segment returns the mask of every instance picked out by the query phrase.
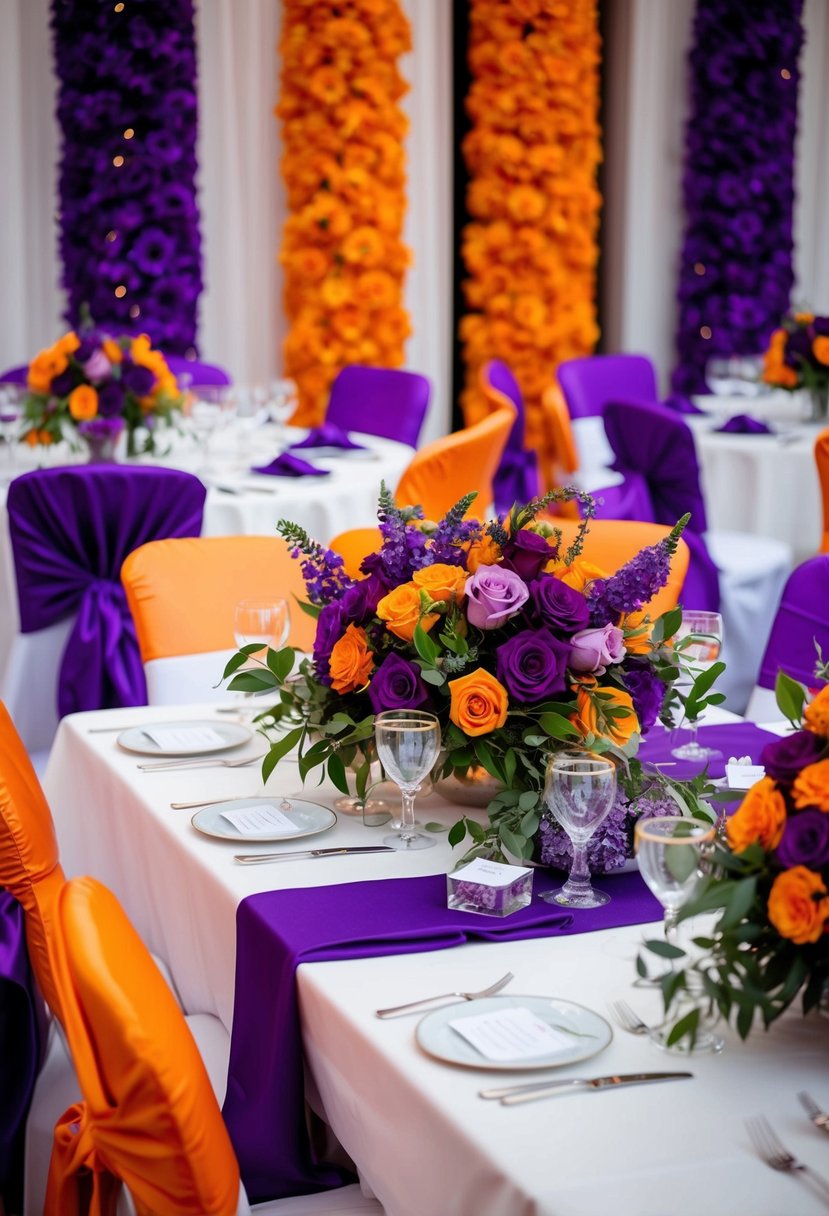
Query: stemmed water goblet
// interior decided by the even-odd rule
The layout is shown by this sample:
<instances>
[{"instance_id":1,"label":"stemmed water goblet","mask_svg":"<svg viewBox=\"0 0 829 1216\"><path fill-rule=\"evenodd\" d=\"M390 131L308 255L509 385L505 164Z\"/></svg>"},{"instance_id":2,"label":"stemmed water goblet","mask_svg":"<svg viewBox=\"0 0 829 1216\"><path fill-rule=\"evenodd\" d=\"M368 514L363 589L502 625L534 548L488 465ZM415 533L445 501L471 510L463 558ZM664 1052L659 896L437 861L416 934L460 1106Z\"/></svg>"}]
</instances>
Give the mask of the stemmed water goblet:
<instances>
[{"instance_id":1,"label":"stemmed water goblet","mask_svg":"<svg viewBox=\"0 0 829 1216\"><path fill-rule=\"evenodd\" d=\"M297 405L298 388L295 382L288 378L278 378L270 381L268 393L268 409L270 417L277 429L277 445L280 451L285 445L285 429Z\"/></svg>"},{"instance_id":2,"label":"stemmed water goblet","mask_svg":"<svg viewBox=\"0 0 829 1216\"><path fill-rule=\"evenodd\" d=\"M4 442L10 476L13 471L15 462L15 448L19 437L23 415L23 398L24 394L20 386L15 384L0 384L0 437Z\"/></svg>"},{"instance_id":3,"label":"stemmed water goblet","mask_svg":"<svg viewBox=\"0 0 829 1216\"><path fill-rule=\"evenodd\" d=\"M681 659L689 665L689 676L677 682L679 687L690 688L689 677L694 678L712 666L719 658L723 642L723 621L720 613L701 610L683 610L680 624L674 639L674 645ZM687 722L690 739L672 750L672 755L678 759L703 762L721 754L717 751L700 745L697 736L698 722L696 718Z\"/></svg>"},{"instance_id":4,"label":"stemmed water goblet","mask_svg":"<svg viewBox=\"0 0 829 1216\"><path fill-rule=\"evenodd\" d=\"M375 743L378 757L387 775L400 788L402 804L401 826L398 832L384 837L384 843L398 850L414 850L432 847L436 843L433 839L414 829L414 800L422 782L431 771L438 757L441 740L440 722L433 714L419 710L400 709L381 712L375 719Z\"/></svg>"},{"instance_id":5,"label":"stemmed water goblet","mask_svg":"<svg viewBox=\"0 0 829 1216\"><path fill-rule=\"evenodd\" d=\"M569 750L551 755L547 765L544 800L548 809L570 838L573 849L573 861L567 882L557 891L542 894L541 899L573 908L591 908L605 905L611 899L607 894L592 888L587 857L588 842L611 811L616 793L616 769L614 764L604 756L584 751Z\"/></svg>"},{"instance_id":6,"label":"stemmed water goblet","mask_svg":"<svg viewBox=\"0 0 829 1216\"><path fill-rule=\"evenodd\" d=\"M211 447L211 438L220 427L231 419L237 408L237 400L229 386L207 386L199 388L195 393L190 410L190 424L201 446L204 465L200 471L202 475L209 476L215 472Z\"/></svg>"},{"instance_id":7,"label":"stemmed water goblet","mask_svg":"<svg viewBox=\"0 0 829 1216\"><path fill-rule=\"evenodd\" d=\"M282 648L288 639L290 628L290 617L289 604L283 599L276 598L267 600L244 600L237 603L234 614L234 638L239 648L255 644L260 644L260 650L252 652L244 667L256 668L262 650L268 647L277 650ZM256 694L252 693L241 693L242 704Z\"/></svg>"}]
</instances>

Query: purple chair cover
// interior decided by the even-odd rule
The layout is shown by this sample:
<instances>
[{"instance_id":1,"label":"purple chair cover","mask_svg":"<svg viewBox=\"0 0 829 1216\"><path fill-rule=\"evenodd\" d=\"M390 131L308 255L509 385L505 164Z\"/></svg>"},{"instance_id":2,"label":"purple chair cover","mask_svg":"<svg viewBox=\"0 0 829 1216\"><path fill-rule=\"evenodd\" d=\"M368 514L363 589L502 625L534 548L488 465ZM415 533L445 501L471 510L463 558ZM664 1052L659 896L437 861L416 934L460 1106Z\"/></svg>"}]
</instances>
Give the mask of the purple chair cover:
<instances>
[{"instance_id":1,"label":"purple chair cover","mask_svg":"<svg viewBox=\"0 0 829 1216\"><path fill-rule=\"evenodd\" d=\"M586 357L563 362L558 366L556 374L572 419L601 415L607 401L620 399L651 402L658 402L658 390L653 364L645 355L617 354Z\"/></svg>"},{"instance_id":2,"label":"purple chair cover","mask_svg":"<svg viewBox=\"0 0 829 1216\"><path fill-rule=\"evenodd\" d=\"M771 434L772 430L767 424L746 414L739 414L729 418L722 426L715 428L718 433L733 434Z\"/></svg>"},{"instance_id":3,"label":"purple chair cover","mask_svg":"<svg viewBox=\"0 0 829 1216\"><path fill-rule=\"evenodd\" d=\"M689 510L692 517L683 537L691 550L689 568L681 595L683 607L718 610L720 597L717 569L707 550L703 534L708 528L693 434L681 416L657 403L609 401L604 406L604 423L609 442L615 454L613 468L624 475L627 494L622 493L618 486L598 493L607 500L597 512L597 518L643 518L635 514L611 514L612 510L623 511L640 505L645 491L650 500L652 513L645 520L671 526Z\"/></svg>"},{"instance_id":4,"label":"purple chair cover","mask_svg":"<svg viewBox=\"0 0 829 1216\"><path fill-rule=\"evenodd\" d=\"M281 453L265 466L252 466L251 471L258 474L294 478L305 476L328 476L331 471L322 469L286 451Z\"/></svg>"},{"instance_id":5,"label":"purple chair cover","mask_svg":"<svg viewBox=\"0 0 829 1216\"><path fill-rule=\"evenodd\" d=\"M395 440L416 448L429 402L431 387L429 380L421 374L400 370L349 364L341 370L333 382L325 420L333 422L343 430L375 435Z\"/></svg>"},{"instance_id":6,"label":"purple chair cover","mask_svg":"<svg viewBox=\"0 0 829 1216\"><path fill-rule=\"evenodd\" d=\"M365 445L353 441L343 429L333 422L326 420L319 426L310 430L308 435L301 441L290 445L290 449L294 451L324 447L334 447L346 450L367 450Z\"/></svg>"},{"instance_id":7,"label":"purple chair cover","mask_svg":"<svg viewBox=\"0 0 829 1216\"><path fill-rule=\"evenodd\" d=\"M698 736L701 746L720 752L720 757L713 757L707 762L677 760L672 754L672 749L680 743L687 741L687 733L669 731L659 725L655 725L640 746L637 757L643 764L666 762L671 766L663 770L666 776L683 780L690 780L707 768L708 777L714 781L725 776L725 765L730 757L749 755L754 763L761 763L760 755L766 744L777 740L778 736L764 730L749 721L698 727ZM731 809L736 809L738 802L730 803Z\"/></svg>"},{"instance_id":8,"label":"purple chair cover","mask_svg":"<svg viewBox=\"0 0 829 1216\"><path fill-rule=\"evenodd\" d=\"M177 377L190 376L185 387L220 386L232 384L232 379L228 372L218 366L180 356L169 355L164 357L170 370Z\"/></svg>"},{"instance_id":9,"label":"purple chair cover","mask_svg":"<svg viewBox=\"0 0 829 1216\"><path fill-rule=\"evenodd\" d=\"M340 1168L313 1160L305 1125L302 1051L294 972L299 963L430 951L458 945L470 940L496 941L582 932L661 919L661 908L636 873L602 878L602 887L613 896L610 905L573 914L538 900L504 920L447 910L445 875L266 892L243 899L237 910L237 951L234 1011L227 1092L223 1112L251 1201L314 1192L344 1184L348 1180ZM551 874L535 870L535 891L550 890L555 884Z\"/></svg>"},{"instance_id":10,"label":"purple chair cover","mask_svg":"<svg viewBox=\"0 0 829 1216\"><path fill-rule=\"evenodd\" d=\"M821 647L824 659L829 658L829 554L821 554L808 560L796 568L789 577L784 589L761 664L757 682L762 688L773 689L779 669L811 688L822 687L825 683L814 676L816 658L815 639Z\"/></svg>"},{"instance_id":11,"label":"purple chair cover","mask_svg":"<svg viewBox=\"0 0 829 1216\"><path fill-rule=\"evenodd\" d=\"M0 888L0 1198L4 1199L10 1211L21 1211L23 1140L26 1119L46 1038L45 1006L36 987L30 966L26 943L23 909L6 890Z\"/></svg>"},{"instance_id":12,"label":"purple chair cover","mask_svg":"<svg viewBox=\"0 0 829 1216\"><path fill-rule=\"evenodd\" d=\"M516 408L516 417L493 482L495 511L500 515L507 513L514 503L524 504L537 497L541 491L537 452L525 449L525 407L519 385L508 366L501 361L492 360L482 368L482 376L494 389L509 400Z\"/></svg>"},{"instance_id":13,"label":"purple chair cover","mask_svg":"<svg viewBox=\"0 0 829 1216\"><path fill-rule=\"evenodd\" d=\"M148 541L172 537L192 537L200 535L206 490L200 481L189 473L167 468L89 465L31 471L12 481L8 494L9 527L14 558L22 634L35 632L72 616L76 618L61 662L57 699L59 716L76 711L146 704L146 686L133 623L120 580L120 567L128 554Z\"/></svg>"}]
</instances>

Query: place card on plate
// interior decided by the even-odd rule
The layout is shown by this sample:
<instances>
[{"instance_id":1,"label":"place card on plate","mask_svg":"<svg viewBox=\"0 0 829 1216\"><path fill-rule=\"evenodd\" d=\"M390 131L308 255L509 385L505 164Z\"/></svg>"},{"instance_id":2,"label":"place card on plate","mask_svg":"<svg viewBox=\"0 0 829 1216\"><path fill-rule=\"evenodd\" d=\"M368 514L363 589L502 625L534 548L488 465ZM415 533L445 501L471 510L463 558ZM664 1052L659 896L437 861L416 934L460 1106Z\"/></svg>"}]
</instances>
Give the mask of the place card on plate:
<instances>
[{"instance_id":1,"label":"place card on plate","mask_svg":"<svg viewBox=\"0 0 829 1216\"><path fill-rule=\"evenodd\" d=\"M475 858L472 862L461 866L447 876L448 908L456 910L495 916L506 916L528 905L531 901L533 873L531 868L504 864L481 858Z\"/></svg>"},{"instance_id":2,"label":"place card on plate","mask_svg":"<svg viewBox=\"0 0 829 1216\"><path fill-rule=\"evenodd\" d=\"M303 829L274 804L262 804L239 809L222 811L221 815L242 835L258 836L267 831L273 831L280 834L300 834Z\"/></svg>"},{"instance_id":3,"label":"place card on plate","mask_svg":"<svg viewBox=\"0 0 829 1216\"><path fill-rule=\"evenodd\" d=\"M566 1034L545 1022L535 1013L524 1007L513 1008L451 1020L449 1025L487 1059L497 1062L527 1060L541 1056L548 1056L572 1051L573 1041Z\"/></svg>"},{"instance_id":4,"label":"place card on plate","mask_svg":"<svg viewBox=\"0 0 829 1216\"><path fill-rule=\"evenodd\" d=\"M227 739L217 730L207 725L202 726L185 726L178 728L171 726L142 728L142 733L163 752L182 753L221 749L228 746Z\"/></svg>"},{"instance_id":5,"label":"place card on plate","mask_svg":"<svg viewBox=\"0 0 829 1216\"><path fill-rule=\"evenodd\" d=\"M726 765L726 779L729 789L748 790L765 776L765 768L761 765L752 764L750 757L746 756L740 758L730 757Z\"/></svg>"}]
</instances>

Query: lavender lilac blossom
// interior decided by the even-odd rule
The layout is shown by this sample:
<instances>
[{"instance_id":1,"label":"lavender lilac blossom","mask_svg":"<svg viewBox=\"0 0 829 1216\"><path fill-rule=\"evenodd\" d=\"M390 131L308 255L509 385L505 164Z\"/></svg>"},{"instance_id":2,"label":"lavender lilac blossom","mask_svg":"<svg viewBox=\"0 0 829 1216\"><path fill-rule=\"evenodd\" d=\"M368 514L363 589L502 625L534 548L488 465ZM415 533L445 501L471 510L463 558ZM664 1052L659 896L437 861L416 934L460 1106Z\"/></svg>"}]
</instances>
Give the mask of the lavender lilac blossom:
<instances>
[{"instance_id":1,"label":"lavender lilac blossom","mask_svg":"<svg viewBox=\"0 0 829 1216\"><path fill-rule=\"evenodd\" d=\"M119 5L81 0L52 0L51 22L58 89L57 113L62 133L60 165L60 250L67 301L66 320L76 328L87 310L98 323L116 332L146 332L164 353L185 354L194 349L197 324L197 303L202 287L199 221L195 191L197 103L193 0L147 0Z\"/></svg>"},{"instance_id":2,"label":"lavender lilac blossom","mask_svg":"<svg viewBox=\"0 0 829 1216\"><path fill-rule=\"evenodd\" d=\"M677 365L671 381L675 391L688 394L707 391L704 376L705 361L715 355L756 354L765 349L769 335L788 308L792 284L794 147L797 123L798 59L803 39L802 0L697 0L693 48L689 56L691 103L685 137L684 202L686 222L678 291Z\"/></svg>"},{"instance_id":3,"label":"lavender lilac blossom","mask_svg":"<svg viewBox=\"0 0 829 1216\"><path fill-rule=\"evenodd\" d=\"M666 585L669 576L671 552L665 542L644 549L610 578L593 580L588 595L591 625L617 624L621 616L638 610L651 599L660 588Z\"/></svg>"}]
</instances>

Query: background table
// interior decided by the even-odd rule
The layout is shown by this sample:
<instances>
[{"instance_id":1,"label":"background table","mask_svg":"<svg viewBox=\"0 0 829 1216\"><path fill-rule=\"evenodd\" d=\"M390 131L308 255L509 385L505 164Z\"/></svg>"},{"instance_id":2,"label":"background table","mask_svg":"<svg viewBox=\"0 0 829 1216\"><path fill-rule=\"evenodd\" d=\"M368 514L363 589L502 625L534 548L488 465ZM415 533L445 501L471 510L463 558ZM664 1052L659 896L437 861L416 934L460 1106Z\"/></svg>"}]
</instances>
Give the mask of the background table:
<instances>
[{"instance_id":1,"label":"background table","mask_svg":"<svg viewBox=\"0 0 829 1216\"><path fill-rule=\"evenodd\" d=\"M516 975L509 991L562 997L604 1012L609 999L626 998L647 1018L658 1015L657 994L632 988L634 959L644 932L642 926L573 937L472 945L433 953L302 965L297 980L305 1053L327 1120L391 1216L592 1216L610 1210L622 1216L730 1216L737 1211L759 1216L807 1216L825 1209L804 1187L762 1165L751 1150L742 1119L758 1112L770 1116L784 1141L820 1169L828 1158L826 1137L807 1122L794 1096L804 1087L829 1104L829 1023L817 1016L804 1020L795 1013L743 1046L729 1030L723 1055L681 1058L660 1052L650 1042L617 1032L604 1054L560 1074L586 1076L690 1067L695 1080L608 1094L578 1093L512 1109L479 1100L477 1093L495 1074L446 1066L425 1056L414 1043L415 1017L380 1023L373 1010L436 992L483 987L509 968ZM169 963L187 1010L215 1012L229 1028L232 1017L236 904L249 893L281 887L304 887L446 871L454 862L445 837L428 851L241 867L231 860L239 845L204 838L190 827L191 810L171 811L169 802L262 793L257 769L141 773L135 757L117 749L114 733L90 733L90 727L156 721L159 712L145 709L72 716L62 722L46 777L66 870L95 874L114 889L148 945ZM324 844L376 842L379 833L342 816ZM422 819L451 823L462 813L433 795L420 806ZM283 760L271 780L268 793L297 793L297 767ZM325 787L308 795L330 805L335 793ZM164 713L168 718L194 716L191 707ZM500 1074L506 1085L516 1074Z\"/></svg>"}]
</instances>

